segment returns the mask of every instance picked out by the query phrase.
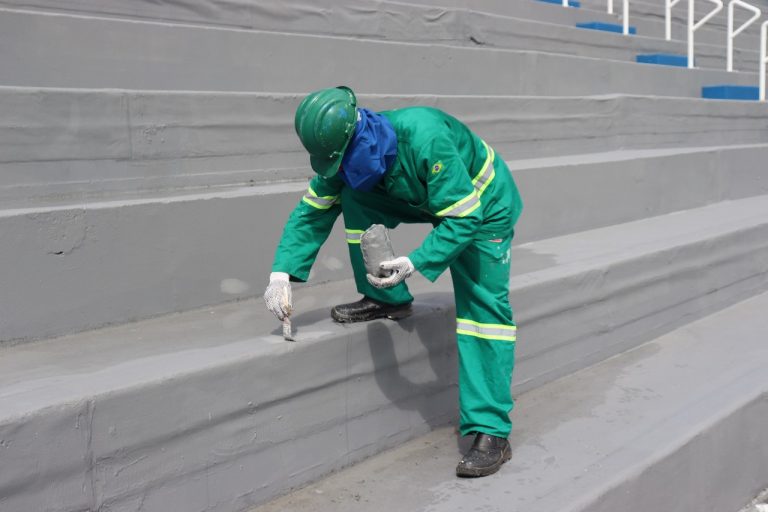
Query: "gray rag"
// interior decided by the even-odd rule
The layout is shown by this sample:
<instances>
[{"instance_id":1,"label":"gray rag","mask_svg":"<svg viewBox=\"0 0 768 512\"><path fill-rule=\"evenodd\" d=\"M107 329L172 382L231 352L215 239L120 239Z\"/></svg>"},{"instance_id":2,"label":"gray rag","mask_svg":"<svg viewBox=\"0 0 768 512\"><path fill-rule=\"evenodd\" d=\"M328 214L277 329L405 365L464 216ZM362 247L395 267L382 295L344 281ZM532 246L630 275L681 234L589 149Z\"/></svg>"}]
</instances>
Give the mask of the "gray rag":
<instances>
[{"instance_id":1,"label":"gray rag","mask_svg":"<svg viewBox=\"0 0 768 512\"><path fill-rule=\"evenodd\" d=\"M373 224L360 237L362 255L367 272L372 275L378 277L387 277L392 274L392 270L382 271L379 266L382 262L394 259L394 253L388 233L387 228L380 224Z\"/></svg>"}]
</instances>

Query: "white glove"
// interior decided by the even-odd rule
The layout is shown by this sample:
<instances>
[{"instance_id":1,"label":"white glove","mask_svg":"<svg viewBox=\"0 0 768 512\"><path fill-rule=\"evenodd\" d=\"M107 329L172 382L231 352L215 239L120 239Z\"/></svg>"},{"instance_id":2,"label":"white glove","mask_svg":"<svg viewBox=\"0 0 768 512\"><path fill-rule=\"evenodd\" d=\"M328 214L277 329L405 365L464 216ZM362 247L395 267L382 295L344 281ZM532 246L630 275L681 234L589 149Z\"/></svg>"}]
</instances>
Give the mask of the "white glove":
<instances>
[{"instance_id":1,"label":"white glove","mask_svg":"<svg viewBox=\"0 0 768 512\"><path fill-rule=\"evenodd\" d=\"M270 275L270 282L264 294L267 309L270 311L281 321L290 316L292 309L292 299L291 286L289 280L289 274L282 272L272 272Z\"/></svg>"},{"instance_id":2,"label":"white glove","mask_svg":"<svg viewBox=\"0 0 768 512\"><path fill-rule=\"evenodd\" d=\"M379 266L381 270L389 270L393 273L386 277L379 277L368 274L366 276L369 283L376 288L389 288L398 284L414 273L415 269L414 265L408 257L404 256L388 261L384 261Z\"/></svg>"}]
</instances>

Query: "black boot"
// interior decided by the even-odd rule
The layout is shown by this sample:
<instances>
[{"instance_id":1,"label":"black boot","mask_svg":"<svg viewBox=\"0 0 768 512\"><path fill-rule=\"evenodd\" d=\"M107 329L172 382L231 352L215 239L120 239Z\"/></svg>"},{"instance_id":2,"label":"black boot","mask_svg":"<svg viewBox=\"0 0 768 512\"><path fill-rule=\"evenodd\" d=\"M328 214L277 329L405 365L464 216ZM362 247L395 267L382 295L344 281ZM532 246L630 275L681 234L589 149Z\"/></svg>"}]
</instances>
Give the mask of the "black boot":
<instances>
[{"instance_id":1,"label":"black boot","mask_svg":"<svg viewBox=\"0 0 768 512\"><path fill-rule=\"evenodd\" d=\"M331 313L332 319L338 322L345 323L366 321L381 318L400 319L411 315L412 312L410 303L395 305L386 304L364 296L361 300L351 303L338 305L332 308Z\"/></svg>"},{"instance_id":2,"label":"black boot","mask_svg":"<svg viewBox=\"0 0 768 512\"><path fill-rule=\"evenodd\" d=\"M456 475L460 477L480 477L489 475L498 471L503 463L507 461L511 458L511 450L507 439L482 433L477 433L472 446L461 460L456 469Z\"/></svg>"}]
</instances>

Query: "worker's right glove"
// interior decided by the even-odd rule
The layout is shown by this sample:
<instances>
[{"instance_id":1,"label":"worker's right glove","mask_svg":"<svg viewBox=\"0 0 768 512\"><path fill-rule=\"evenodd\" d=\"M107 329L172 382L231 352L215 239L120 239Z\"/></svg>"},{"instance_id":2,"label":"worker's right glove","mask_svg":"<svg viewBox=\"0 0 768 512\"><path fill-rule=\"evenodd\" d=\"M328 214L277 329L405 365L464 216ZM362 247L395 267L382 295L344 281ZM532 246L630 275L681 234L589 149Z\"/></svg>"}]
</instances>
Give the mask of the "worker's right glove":
<instances>
[{"instance_id":1,"label":"worker's right glove","mask_svg":"<svg viewBox=\"0 0 768 512\"><path fill-rule=\"evenodd\" d=\"M272 272L270 275L270 282L264 294L267 309L273 313L278 319L282 321L292 313L292 299L291 286L289 280L289 274L282 272Z\"/></svg>"}]
</instances>

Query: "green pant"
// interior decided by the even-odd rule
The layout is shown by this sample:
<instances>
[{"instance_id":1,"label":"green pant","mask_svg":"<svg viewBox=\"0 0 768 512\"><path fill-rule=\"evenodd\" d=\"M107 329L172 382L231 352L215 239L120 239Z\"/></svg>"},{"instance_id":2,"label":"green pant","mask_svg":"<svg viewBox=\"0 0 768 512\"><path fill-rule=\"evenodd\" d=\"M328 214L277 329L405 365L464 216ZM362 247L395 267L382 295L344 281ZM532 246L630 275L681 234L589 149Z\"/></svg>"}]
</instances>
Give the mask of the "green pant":
<instances>
[{"instance_id":1,"label":"green pant","mask_svg":"<svg viewBox=\"0 0 768 512\"><path fill-rule=\"evenodd\" d=\"M508 297L511 233L507 238L473 241L450 266L454 289L457 320L457 335L459 364L460 432L463 436L476 431L507 438L512 428L509 414L513 407L510 387L514 364L515 328ZM355 192L346 187L342 193L342 207L350 256L357 288L360 293L374 299L391 304L402 304L413 300L405 282L388 289L377 289L368 284L359 241L360 234L372 224L382 224L391 229L401 223L436 222L436 219L413 207L380 194Z\"/></svg>"}]
</instances>

